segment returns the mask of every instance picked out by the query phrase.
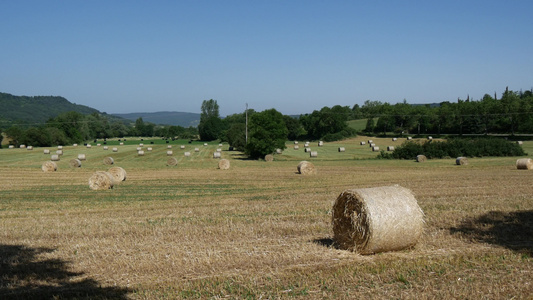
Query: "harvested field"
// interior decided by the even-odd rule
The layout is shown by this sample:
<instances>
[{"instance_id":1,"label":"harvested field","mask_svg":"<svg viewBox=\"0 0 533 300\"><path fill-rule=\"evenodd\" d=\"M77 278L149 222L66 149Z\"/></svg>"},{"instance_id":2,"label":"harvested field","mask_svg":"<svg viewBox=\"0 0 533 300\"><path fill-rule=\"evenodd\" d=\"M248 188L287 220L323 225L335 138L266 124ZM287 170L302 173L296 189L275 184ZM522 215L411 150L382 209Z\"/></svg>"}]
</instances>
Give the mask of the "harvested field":
<instances>
[{"instance_id":1,"label":"harvested field","mask_svg":"<svg viewBox=\"0 0 533 300\"><path fill-rule=\"evenodd\" d=\"M515 169L517 157L495 158L470 158L468 168L458 168L450 159L436 160L430 159L421 164L408 160L384 160L368 159L377 155L359 145L367 136L339 143L325 143L312 163L321 171L313 176L300 176L294 166L309 156L303 151L285 151L271 163L244 159L239 151L223 152L233 167L223 172L214 171L212 155L218 145L210 144L180 160L179 168L168 168L164 163L167 149L162 145L144 156L137 156L138 141L122 147L113 157L128 171L128 179L112 189L96 192L87 187L87 179L95 172L101 170L106 151L95 152L81 168L69 168L69 160L78 157L68 145L56 172L42 173L42 150L0 149L0 274L2 279L0 298L60 295L64 298L86 295L96 298L134 299L277 298L320 299L387 298L527 298L532 294L533 268L533 203L531 199L533 173ZM425 229L417 244L411 249L364 256L334 247L331 218L333 203L343 190L375 187L396 184L411 190L424 213ZM385 148L390 139L371 138ZM533 142L525 141L523 147L529 147ZM337 152L341 144L347 151Z\"/></svg>"}]
</instances>

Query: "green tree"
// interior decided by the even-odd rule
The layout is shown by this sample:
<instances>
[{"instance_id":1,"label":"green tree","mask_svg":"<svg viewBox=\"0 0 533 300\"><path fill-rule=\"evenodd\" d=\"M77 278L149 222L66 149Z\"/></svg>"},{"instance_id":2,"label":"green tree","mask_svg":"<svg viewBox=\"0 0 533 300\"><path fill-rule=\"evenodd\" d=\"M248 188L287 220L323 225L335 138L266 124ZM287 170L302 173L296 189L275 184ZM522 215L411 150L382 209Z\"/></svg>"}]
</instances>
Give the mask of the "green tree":
<instances>
[{"instance_id":1,"label":"green tree","mask_svg":"<svg viewBox=\"0 0 533 300\"><path fill-rule=\"evenodd\" d=\"M283 119L283 115L274 109L270 109L262 112L256 113L250 118L249 127L249 141L246 147L246 154L253 158L259 158L272 153L278 148L285 149L285 142L287 138L288 131Z\"/></svg>"},{"instance_id":2,"label":"green tree","mask_svg":"<svg viewBox=\"0 0 533 300\"><path fill-rule=\"evenodd\" d=\"M302 125L300 123L298 119L290 116L284 115L283 118L288 131L288 139L291 140L298 140L298 139L306 134L306 132Z\"/></svg>"},{"instance_id":3,"label":"green tree","mask_svg":"<svg viewBox=\"0 0 533 300\"><path fill-rule=\"evenodd\" d=\"M246 143L245 128L246 125L243 123L235 123L231 125L231 126L226 132L226 140L229 144L231 146L238 150L242 151L245 150Z\"/></svg>"},{"instance_id":4,"label":"green tree","mask_svg":"<svg viewBox=\"0 0 533 300\"><path fill-rule=\"evenodd\" d=\"M224 124L221 119L219 115L219 106L216 100L211 99L202 101L200 122L198 126L199 135L201 140L206 141L210 141L215 140L220 138L222 134Z\"/></svg>"}]
</instances>

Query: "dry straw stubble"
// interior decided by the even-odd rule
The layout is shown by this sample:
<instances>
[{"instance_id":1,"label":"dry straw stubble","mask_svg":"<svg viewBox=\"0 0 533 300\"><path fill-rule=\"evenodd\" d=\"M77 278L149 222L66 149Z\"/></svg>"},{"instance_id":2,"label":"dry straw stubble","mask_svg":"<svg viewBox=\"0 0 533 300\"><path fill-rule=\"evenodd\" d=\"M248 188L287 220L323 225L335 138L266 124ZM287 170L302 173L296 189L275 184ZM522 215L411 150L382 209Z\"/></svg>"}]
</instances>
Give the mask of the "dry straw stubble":
<instances>
[{"instance_id":1,"label":"dry straw stubble","mask_svg":"<svg viewBox=\"0 0 533 300\"><path fill-rule=\"evenodd\" d=\"M112 174L108 172L100 171L96 171L89 179L89 185L90 189L95 190L103 190L112 189L114 185L114 178Z\"/></svg>"},{"instance_id":2,"label":"dry straw stubble","mask_svg":"<svg viewBox=\"0 0 533 300\"><path fill-rule=\"evenodd\" d=\"M332 222L335 241L341 249L351 250L361 254L372 254L382 252L400 250L414 246L418 241L423 232L424 224L424 215L411 191L398 185L392 186L346 190L340 194L333 205L332 214Z\"/></svg>"}]
</instances>

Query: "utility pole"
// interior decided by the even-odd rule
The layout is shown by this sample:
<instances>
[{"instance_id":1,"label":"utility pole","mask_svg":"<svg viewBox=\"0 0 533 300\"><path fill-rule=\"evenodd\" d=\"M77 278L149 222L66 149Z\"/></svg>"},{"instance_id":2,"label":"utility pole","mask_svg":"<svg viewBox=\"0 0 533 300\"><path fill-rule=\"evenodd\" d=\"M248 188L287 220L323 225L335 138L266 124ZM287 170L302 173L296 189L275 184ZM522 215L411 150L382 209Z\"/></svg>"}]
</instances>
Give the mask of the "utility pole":
<instances>
[{"instance_id":1,"label":"utility pole","mask_svg":"<svg viewBox=\"0 0 533 300\"><path fill-rule=\"evenodd\" d=\"M245 118L245 142L247 145L248 141L248 103L246 103Z\"/></svg>"}]
</instances>

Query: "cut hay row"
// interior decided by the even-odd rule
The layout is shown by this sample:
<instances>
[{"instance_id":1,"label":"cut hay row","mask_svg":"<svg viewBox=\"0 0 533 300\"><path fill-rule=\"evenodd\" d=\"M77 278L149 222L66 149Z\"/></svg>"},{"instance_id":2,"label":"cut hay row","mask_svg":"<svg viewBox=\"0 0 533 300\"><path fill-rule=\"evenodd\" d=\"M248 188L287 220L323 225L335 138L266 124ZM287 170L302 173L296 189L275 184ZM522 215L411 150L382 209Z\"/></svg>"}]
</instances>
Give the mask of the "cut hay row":
<instances>
[{"instance_id":1,"label":"cut hay row","mask_svg":"<svg viewBox=\"0 0 533 300\"><path fill-rule=\"evenodd\" d=\"M333 205L332 214L332 222L335 241L340 248L353 251L362 254L372 254L382 252L400 250L414 246L418 241L423 231L424 226L423 213L411 191L398 185L382 187L346 190L340 194Z\"/></svg>"}]
</instances>

